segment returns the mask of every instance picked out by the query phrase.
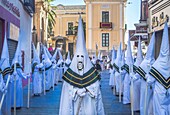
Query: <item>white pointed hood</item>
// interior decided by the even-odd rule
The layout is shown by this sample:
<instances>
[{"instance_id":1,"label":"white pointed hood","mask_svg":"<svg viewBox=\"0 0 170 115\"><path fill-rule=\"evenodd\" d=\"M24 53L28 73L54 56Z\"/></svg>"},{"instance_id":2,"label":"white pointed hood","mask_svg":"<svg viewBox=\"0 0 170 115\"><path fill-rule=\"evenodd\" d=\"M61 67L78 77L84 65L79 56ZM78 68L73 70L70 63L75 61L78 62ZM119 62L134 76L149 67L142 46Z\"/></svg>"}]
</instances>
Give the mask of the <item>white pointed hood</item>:
<instances>
[{"instance_id":1,"label":"white pointed hood","mask_svg":"<svg viewBox=\"0 0 170 115\"><path fill-rule=\"evenodd\" d=\"M145 58L144 59L140 65L140 66L145 72L146 74L148 71L148 64L152 65L154 62L155 61L154 54L155 50L154 52L155 48L155 31L152 36L149 44L148 47Z\"/></svg>"},{"instance_id":2,"label":"white pointed hood","mask_svg":"<svg viewBox=\"0 0 170 115\"><path fill-rule=\"evenodd\" d=\"M166 22L165 24L163 33L161 46L159 55L158 57L152 66L160 73L162 74L165 79L169 78L170 74L170 58L169 43L168 28L168 26Z\"/></svg>"},{"instance_id":3,"label":"white pointed hood","mask_svg":"<svg viewBox=\"0 0 170 115\"><path fill-rule=\"evenodd\" d=\"M117 52L117 56L116 59L114 63L118 66L119 66L121 62L122 52L122 47L121 43L120 44Z\"/></svg>"},{"instance_id":4,"label":"white pointed hood","mask_svg":"<svg viewBox=\"0 0 170 115\"><path fill-rule=\"evenodd\" d=\"M65 73L63 77L64 80L70 84L76 87L77 87L81 88L86 87L97 81L99 79L99 75L97 71L94 68L91 62L87 52L84 37L84 33L83 28L82 19L83 18L79 17L78 30L78 34L76 46L76 50L70 66L66 72ZM75 76L77 77L72 77Z\"/></svg>"},{"instance_id":5,"label":"white pointed hood","mask_svg":"<svg viewBox=\"0 0 170 115\"><path fill-rule=\"evenodd\" d=\"M62 64L63 60L62 54L61 54L60 50L58 50L59 58L58 62L57 63L58 65Z\"/></svg>"},{"instance_id":6,"label":"white pointed hood","mask_svg":"<svg viewBox=\"0 0 170 115\"><path fill-rule=\"evenodd\" d=\"M22 32L24 31L20 31L20 36L18 40L17 51L16 49L15 55L12 62L12 66L16 63L20 64L20 67L22 62L22 58L21 54L22 56L21 49L21 38L22 38L24 33Z\"/></svg>"},{"instance_id":7,"label":"white pointed hood","mask_svg":"<svg viewBox=\"0 0 170 115\"><path fill-rule=\"evenodd\" d=\"M49 58L46 51L45 46L43 46L44 59L45 65L46 68L50 67L52 64L52 63Z\"/></svg>"},{"instance_id":8,"label":"white pointed hood","mask_svg":"<svg viewBox=\"0 0 170 115\"><path fill-rule=\"evenodd\" d=\"M57 62L57 58L58 50L56 48L54 55L53 54L52 59L55 59Z\"/></svg>"},{"instance_id":9,"label":"white pointed hood","mask_svg":"<svg viewBox=\"0 0 170 115\"><path fill-rule=\"evenodd\" d=\"M117 51L117 56L115 62L116 65L118 66L120 64L122 55L122 44L121 42Z\"/></svg>"},{"instance_id":10,"label":"white pointed hood","mask_svg":"<svg viewBox=\"0 0 170 115\"><path fill-rule=\"evenodd\" d=\"M39 41L37 44L37 54L39 58L41 53L40 43Z\"/></svg>"},{"instance_id":11,"label":"white pointed hood","mask_svg":"<svg viewBox=\"0 0 170 115\"><path fill-rule=\"evenodd\" d=\"M118 70L120 70L122 58L122 50L121 41L117 52L117 56L114 62L113 67L117 72L121 72Z\"/></svg>"},{"instance_id":12,"label":"white pointed hood","mask_svg":"<svg viewBox=\"0 0 170 115\"><path fill-rule=\"evenodd\" d=\"M93 67L93 66L89 58L86 48L84 37L84 34L82 22L81 16L79 19L78 32L78 36L76 46L76 51L71 64L70 67L74 72L79 73L78 68L77 70L77 66L74 65L77 64L77 56L80 55L84 56L84 73L86 73L89 69Z\"/></svg>"},{"instance_id":13,"label":"white pointed hood","mask_svg":"<svg viewBox=\"0 0 170 115\"><path fill-rule=\"evenodd\" d=\"M45 48L49 59L53 58L52 57L52 56L48 50L46 46Z\"/></svg>"},{"instance_id":14,"label":"white pointed hood","mask_svg":"<svg viewBox=\"0 0 170 115\"><path fill-rule=\"evenodd\" d=\"M112 51L112 58L111 62L112 66L113 64L116 59L116 52L113 46Z\"/></svg>"},{"instance_id":15,"label":"white pointed hood","mask_svg":"<svg viewBox=\"0 0 170 115\"><path fill-rule=\"evenodd\" d=\"M124 66L125 62L125 51L122 51L122 56L121 63L122 61L121 66L121 67Z\"/></svg>"},{"instance_id":16,"label":"white pointed hood","mask_svg":"<svg viewBox=\"0 0 170 115\"><path fill-rule=\"evenodd\" d=\"M141 63L143 60L142 50L141 45L141 38L139 36L138 45L137 55L136 62L134 64L137 68Z\"/></svg>"},{"instance_id":17,"label":"white pointed hood","mask_svg":"<svg viewBox=\"0 0 170 115\"><path fill-rule=\"evenodd\" d=\"M97 58L99 61L100 59L101 52L99 51Z\"/></svg>"},{"instance_id":18,"label":"white pointed hood","mask_svg":"<svg viewBox=\"0 0 170 115\"><path fill-rule=\"evenodd\" d=\"M32 63L34 64L35 63L39 64L40 63L40 59L38 53L37 52L34 44L32 44L33 46L33 59Z\"/></svg>"},{"instance_id":19,"label":"white pointed hood","mask_svg":"<svg viewBox=\"0 0 170 115\"><path fill-rule=\"evenodd\" d=\"M71 62L70 56L70 52L68 50L67 58L65 62L66 64L70 64Z\"/></svg>"},{"instance_id":20,"label":"white pointed hood","mask_svg":"<svg viewBox=\"0 0 170 115\"><path fill-rule=\"evenodd\" d=\"M127 47L127 51L126 62L125 62L128 66L133 65L134 61L133 60L132 54L131 47L130 39L128 39Z\"/></svg>"},{"instance_id":21,"label":"white pointed hood","mask_svg":"<svg viewBox=\"0 0 170 115\"><path fill-rule=\"evenodd\" d=\"M9 52L7 43L6 34L5 35L4 42L2 51L1 60L4 60L1 66L2 71L5 71L3 70L10 67L9 60Z\"/></svg>"}]
</instances>

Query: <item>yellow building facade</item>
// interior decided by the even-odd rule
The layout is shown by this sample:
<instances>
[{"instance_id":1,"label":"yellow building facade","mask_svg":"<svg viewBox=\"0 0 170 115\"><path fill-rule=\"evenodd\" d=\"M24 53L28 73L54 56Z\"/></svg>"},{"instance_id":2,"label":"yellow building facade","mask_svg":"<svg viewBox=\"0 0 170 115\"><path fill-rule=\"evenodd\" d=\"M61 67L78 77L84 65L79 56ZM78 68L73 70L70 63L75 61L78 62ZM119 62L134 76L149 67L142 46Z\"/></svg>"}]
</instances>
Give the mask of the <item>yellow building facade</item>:
<instances>
[{"instance_id":1,"label":"yellow building facade","mask_svg":"<svg viewBox=\"0 0 170 115\"><path fill-rule=\"evenodd\" d=\"M124 12L126 1L127 0L85 0L85 5L71 6L65 6L61 5L61 4L54 7L53 8L53 9L56 13L56 24L53 30L54 32L54 37L50 40L53 40L51 42L54 48L57 47L63 48L63 44L65 44L64 49L66 52L72 48L73 50L72 55L74 52L76 40L76 34L70 28L77 26L79 14L81 14L82 19L85 23L84 28L85 26L86 39L85 37L86 43L86 47L88 51L90 56L94 55L96 51L96 48L105 55L107 55L109 50L111 50L113 46L117 49L120 43L121 42L122 42L124 47L125 22L124 24ZM60 44L56 42L60 39L66 42L62 43Z\"/></svg>"},{"instance_id":2,"label":"yellow building facade","mask_svg":"<svg viewBox=\"0 0 170 115\"><path fill-rule=\"evenodd\" d=\"M51 41L50 41L54 49L56 48L60 49L63 55L67 54L65 53L69 51L70 51L71 56L72 58L75 48L75 47L77 35L76 27L78 26L78 21L80 13L83 20L84 22L86 19L86 6L84 5L80 5L64 6L60 4L58 6L52 7L56 14L56 18L55 19L56 23L54 29L53 27L54 35L51 39Z\"/></svg>"},{"instance_id":3,"label":"yellow building facade","mask_svg":"<svg viewBox=\"0 0 170 115\"><path fill-rule=\"evenodd\" d=\"M112 49L113 45L117 50L118 47L120 42L122 42L124 46L125 23L124 22L124 10L126 2L126 0L87 0L85 1L86 5L86 32L87 36L86 45L90 55L92 55L94 54L96 49L96 44L99 50L105 54L103 55L107 55L106 51L107 52Z\"/></svg>"}]
</instances>

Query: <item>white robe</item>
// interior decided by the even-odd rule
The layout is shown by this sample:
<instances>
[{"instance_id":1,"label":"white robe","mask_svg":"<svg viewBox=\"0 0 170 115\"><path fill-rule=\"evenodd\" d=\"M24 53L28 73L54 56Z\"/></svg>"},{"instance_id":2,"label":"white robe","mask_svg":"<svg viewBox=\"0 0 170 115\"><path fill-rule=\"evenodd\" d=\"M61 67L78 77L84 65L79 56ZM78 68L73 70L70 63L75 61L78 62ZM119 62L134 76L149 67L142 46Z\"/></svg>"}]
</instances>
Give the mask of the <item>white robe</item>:
<instances>
[{"instance_id":1,"label":"white robe","mask_svg":"<svg viewBox=\"0 0 170 115\"><path fill-rule=\"evenodd\" d=\"M104 111L100 89L99 81L96 82L87 87L85 88L87 88L89 92L86 92L82 99L82 101L79 100L81 100L79 95L76 93L79 89L80 88L76 88L64 81L62 89L62 91L60 103L59 115L76 115L77 109L78 111L79 102L82 102L80 103L81 105L79 111L79 115L103 115L105 114Z\"/></svg>"},{"instance_id":2,"label":"white robe","mask_svg":"<svg viewBox=\"0 0 170 115\"><path fill-rule=\"evenodd\" d=\"M144 104L145 100L146 86L147 84L145 80L144 81L142 77L141 79L141 83L140 96L140 114L143 115L144 115L144 114L145 102ZM153 99L153 86L152 89L150 87L146 87L148 88L147 91L148 89L147 95L146 108L147 108L146 113L146 114L151 115L153 115L153 101L152 103ZM160 115L162 115L161 113Z\"/></svg>"},{"instance_id":3,"label":"white robe","mask_svg":"<svg viewBox=\"0 0 170 115\"><path fill-rule=\"evenodd\" d=\"M2 74L0 72L0 98L1 100L2 96L4 90L5 84L3 80ZM0 110L0 115L2 115L2 110Z\"/></svg>"},{"instance_id":4,"label":"white robe","mask_svg":"<svg viewBox=\"0 0 170 115\"><path fill-rule=\"evenodd\" d=\"M113 69L110 68L110 73L109 71L110 75L109 84L111 86L115 86L115 77L114 79L115 75L115 71L113 67Z\"/></svg>"},{"instance_id":5,"label":"white robe","mask_svg":"<svg viewBox=\"0 0 170 115\"><path fill-rule=\"evenodd\" d=\"M133 86L133 107L134 111L136 111L140 110L140 89L141 85L140 76L139 74L135 74L136 79L134 79L133 84L134 88Z\"/></svg>"},{"instance_id":6,"label":"white robe","mask_svg":"<svg viewBox=\"0 0 170 115\"><path fill-rule=\"evenodd\" d=\"M22 80L22 76L17 75L20 74L18 72L22 73L22 70L19 68L17 68L16 81L16 107L22 107L23 105L23 93ZM15 83L14 79L14 75L13 74L13 79L11 93L11 107L14 107L14 81Z\"/></svg>"},{"instance_id":7,"label":"white robe","mask_svg":"<svg viewBox=\"0 0 170 115\"><path fill-rule=\"evenodd\" d=\"M11 88L13 88L11 82L9 82L6 95L5 96L2 106L2 115L11 115ZM5 75L4 79L5 85L8 77L8 76L9 75ZM1 98L3 94L4 93L1 93Z\"/></svg>"},{"instance_id":8,"label":"white robe","mask_svg":"<svg viewBox=\"0 0 170 115\"><path fill-rule=\"evenodd\" d=\"M57 68L56 64L53 64L52 69L52 88L53 86L53 85L58 84L56 81L57 72L56 69Z\"/></svg>"},{"instance_id":9,"label":"white robe","mask_svg":"<svg viewBox=\"0 0 170 115\"><path fill-rule=\"evenodd\" d=\"M33 77L32 86L33 84L32 90L32 94L41 94L42 92L42 77L43 79L42 75L43 75L41 71L40 73L38 66L36 66L34 70L34 72L32 76Z\"/></svg>"},{"instance_id":10,"label":"white robe","mask_svg":"<svg viewBox=\"0 0 170 115\"><path fill-rule=\"evenodd\" d=\"M46 85L45 90L50 90L52 83L52 68L51 68L46 71L45 72L46 76L46 80L45 85Z\"/></svg>"},{"instance_id":11,"label":"white robe","mask_svg":"<svg viewBox=\"0 0 170 115\"><path fill-rule=\"evenodd\" d=\"M60 64L60 67L58 67L58 81L62 81L63 72L63 68Z\"/></svg>"},{"instance_id":12,"label":"white robe","mask_svg":"<svg viewBox=\"0 0 170 115\"><path fill-rule=\"evenodd\" d=\"M153 115L170 115L170 98L169 100L170 96L170 89L166 90L157 80L150 75L148 75L147 83L148 81L149 85L152 84L154 84L153 97ZM164 101L167 100L167 102Z\"/></svg>"},{"instance_id":13,"label":"white robe","mask_svg":"<svg viewBox=\"0 0 170 115\"><path fill-rule=\"evenodd\" d=\"M128 73L126 71L125 77L123 83L124 88L123 86L124 89L123 90L123 104L129 104L130 102L130 77Z\"/></svg>"}]
</instances>

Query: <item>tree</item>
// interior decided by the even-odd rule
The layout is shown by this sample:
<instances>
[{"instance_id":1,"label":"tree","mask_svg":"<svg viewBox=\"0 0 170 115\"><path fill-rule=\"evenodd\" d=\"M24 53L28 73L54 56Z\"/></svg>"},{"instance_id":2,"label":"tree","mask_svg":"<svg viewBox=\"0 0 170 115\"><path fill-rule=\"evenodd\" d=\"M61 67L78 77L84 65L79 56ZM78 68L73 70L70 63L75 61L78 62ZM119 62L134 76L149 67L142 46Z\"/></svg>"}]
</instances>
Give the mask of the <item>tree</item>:
<instances>
[{"instance_id":1,"label":"tree","mask_svg":"<svg viewBox=\"0 0 170 115\"><path fill-rule=\"evenodd\" d=\"M55 13L52 9L50 3L56 0L46 0L44 1L48 3L48 12L47 10L48 24L47 31L48 37L50 37L52 33L52 30L55 25L56 22L55 19L56 14Z\"/></svg>"}]
</instances>

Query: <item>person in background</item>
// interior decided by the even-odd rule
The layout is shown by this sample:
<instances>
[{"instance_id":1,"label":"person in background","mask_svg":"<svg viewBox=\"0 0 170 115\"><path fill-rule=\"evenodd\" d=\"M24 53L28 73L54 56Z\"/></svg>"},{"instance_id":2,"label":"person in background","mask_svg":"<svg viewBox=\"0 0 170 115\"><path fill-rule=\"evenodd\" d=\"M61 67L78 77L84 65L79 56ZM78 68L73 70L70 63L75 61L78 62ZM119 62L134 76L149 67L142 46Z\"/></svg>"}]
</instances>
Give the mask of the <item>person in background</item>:
<instances>
[{"instance_id":1,"label":"person in background","mask_svg":"<svg viewBox=\"0 0 170 115\"><path fill-rule=\"evenodd\" d=\"M101 67L99 63L100 60L96 60L96 62L95 67L98 72L101 72L102 71Z\"/></svg>"}]
</instances>

